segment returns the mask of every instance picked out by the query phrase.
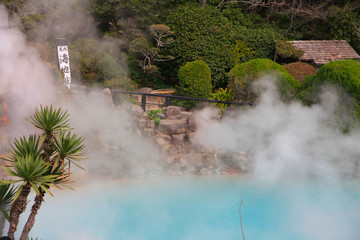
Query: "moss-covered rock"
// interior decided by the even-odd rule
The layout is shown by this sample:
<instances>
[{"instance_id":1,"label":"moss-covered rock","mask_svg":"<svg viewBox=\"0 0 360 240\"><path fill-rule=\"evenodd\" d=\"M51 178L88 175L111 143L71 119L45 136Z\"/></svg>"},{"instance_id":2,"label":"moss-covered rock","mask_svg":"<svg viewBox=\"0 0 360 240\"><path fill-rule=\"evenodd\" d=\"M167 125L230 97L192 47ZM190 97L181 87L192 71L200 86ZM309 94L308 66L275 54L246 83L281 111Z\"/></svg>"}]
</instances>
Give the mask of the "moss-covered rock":
<instances>
[{"instance_id":1,"label":"moss-covered rock","mask_svg":"<svg viewBox=\"0 0 360 240\"><path fill-rule=\"evenodd\" d=\"M258 95L251 86L253 82L262 77L269 74L276 76L276 83L280 97L285 100L291 99L296 93L299 87L299 82L287 72L285 68L269 59L255 59L248 62L239 64L232 68L230 72L230 88L234 91L235 95L235 99L242 101L251 102L255 101Z\"/></svg>"}]
</instances>

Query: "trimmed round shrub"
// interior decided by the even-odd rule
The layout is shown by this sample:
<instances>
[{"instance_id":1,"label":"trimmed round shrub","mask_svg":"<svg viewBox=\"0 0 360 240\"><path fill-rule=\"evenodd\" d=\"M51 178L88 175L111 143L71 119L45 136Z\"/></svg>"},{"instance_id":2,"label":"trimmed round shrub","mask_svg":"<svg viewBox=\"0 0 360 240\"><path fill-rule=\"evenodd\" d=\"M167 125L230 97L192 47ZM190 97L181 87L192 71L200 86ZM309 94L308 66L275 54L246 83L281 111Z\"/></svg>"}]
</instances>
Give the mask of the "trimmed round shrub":
<instances>
[{"instance_id":1,"label":"trimmed round shrub","mask_svg":"<svg viewBox=\"0 0 360 240\"><path fill-rule=\"evenodd\" d=\"M302 83L303 79L308 76L311 75L316 75L317 72L315 68L309 64L308 63L300 62L295 62L293 63L292 63L284 65L283 66L291 76L298 80L299 83Z\"/></svg>"},{"instance_id":2,"label":"trimmed round shrub","mask_svg":"<svg viewBox=\"0 0 360 240\"><path fill-rule=\"evenodd\" d=\"M319 92L321 86L325 84L331 85L335 87L338 91L339 101L339 106L336 112L340 121L342 125L343 129L347 130L353 126L359 124L360 120L360 62L355 60L341 60L327 63L320 68L316 76L313 86L313 95ZM349 116L346 118L343 116Z\"/></svg>"},{"instance_id":3,"label":"trimmed round shrub","mask_svg":"<svg viewBox=\"0 0 360 240\"><path fill-rule=\"evenodd\" d=\"M346 131L360 123L360 62L353 60L342 60L338 61L333 61L326 64L321 67L315 76L309 76L304 79L301 85L302 91L295 97L300 100L306 105L310 105L319 102L321 92L324 86L329 86L336 90L339 99L338 106L335 110L335 121L342 129Z\"/></svg>"},{"instance_id":4,"label":"trimmed round shrub","mask_svg":"<svg viewBox=\"0 0 360 240\"><path fill-rule=\"evenodd\" d=\"M344 89L350 95L360 101L360 62L355 60L341 60L339 61L333 61L326 64L322 66L319 70L317 74L314 83L316 88L324 83L328 83Z\"/></svg>"},{"instance_id":5,"label":"trimmed round shrub","mask_svg":"<svg viewBox=\"0 0 360 240\"><path fill-rule=\"evenodd\" d=\"M179 69L178 78L179 76L179 92L178 90L179 95L188 97L201 98L207 99L211 97L212 92L211 77L211 71L208 65L204 61L200 60L195 61L187 63Z\"/></svg>"},{"instance_id":6,"label":"trimmed round shrub","mask_svg":"<svg viewBox=\"0 0 360 240\"><path fill-rule=\"evenodd\" d=\"M256 99L258 94L253 90L252 85L253 82L262 77L269 74L272 74L276 76L276 84L280 97L284 100L289 100L294 97L299 87L299 82L286 71L285 68L269 59L255 59L248 62L239 64L232 68L230 72L230 86L232 90L235 94L235 99L247 102L254 102Z\"/></svg>"}]
</instances>

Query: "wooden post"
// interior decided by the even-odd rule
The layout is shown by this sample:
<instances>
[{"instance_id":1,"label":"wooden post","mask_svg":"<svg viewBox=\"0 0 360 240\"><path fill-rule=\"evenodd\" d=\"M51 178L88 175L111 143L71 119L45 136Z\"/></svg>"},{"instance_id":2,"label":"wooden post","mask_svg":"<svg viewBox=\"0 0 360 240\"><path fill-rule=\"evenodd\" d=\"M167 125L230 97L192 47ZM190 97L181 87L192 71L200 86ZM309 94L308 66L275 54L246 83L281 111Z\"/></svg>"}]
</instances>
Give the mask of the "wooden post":
<instances>
[{"instance_id":1,"label":"wooden post","mask_svg":"<svg viewBox=\"0 0 360 240\"><path fill-rule=\"evenodd\" d=\"M143 94L141 100L141 106L144 112L146 109L146 96L147 95Z\"/></svg>"}]
</instances>

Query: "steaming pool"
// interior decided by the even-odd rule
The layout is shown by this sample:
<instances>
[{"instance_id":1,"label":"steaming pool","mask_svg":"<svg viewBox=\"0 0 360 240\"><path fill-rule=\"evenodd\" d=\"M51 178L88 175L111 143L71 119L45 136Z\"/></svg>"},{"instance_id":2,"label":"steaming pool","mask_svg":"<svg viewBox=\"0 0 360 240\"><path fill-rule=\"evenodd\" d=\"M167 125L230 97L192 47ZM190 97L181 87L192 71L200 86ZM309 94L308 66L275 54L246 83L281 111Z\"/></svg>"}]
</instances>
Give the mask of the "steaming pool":
<instances>
[{"instance_id":1,"label":"steaming pool","mask_svg":"<svg viewBox=\"0 0 360 240\"><path fill-rule=\"evenodd\" d=\"M242 239L239 213L240 195L243 201L241 211L243 225L246 239L264 240L279 239L293 240L314 239L320 240L359 239L360 229L360 184L352 182L335 185L322 183L315 181L300 182L296 181L277 182L276 184L252 180L242 177L227 176L189 177L159 177L99 183L77 188L76 191L62 191L56 192L55 198L48 197L36 220L31 236L41 239L62 240L66 239L89 240L117 239L132 240L178 240L236 240Z\"/></svg>"}]
</instances>

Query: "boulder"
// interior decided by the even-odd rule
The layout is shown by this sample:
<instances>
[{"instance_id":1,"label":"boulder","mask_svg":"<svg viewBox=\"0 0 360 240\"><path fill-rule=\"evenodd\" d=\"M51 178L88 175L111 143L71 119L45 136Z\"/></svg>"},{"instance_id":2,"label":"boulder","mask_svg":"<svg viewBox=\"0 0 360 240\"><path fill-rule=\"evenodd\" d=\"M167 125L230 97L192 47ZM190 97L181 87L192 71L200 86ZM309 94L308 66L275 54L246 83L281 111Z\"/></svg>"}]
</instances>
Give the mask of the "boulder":
<instances>
[{"instance_id":1,"label":"boulder","mask_svg":"<svg viewBox=\"0 0 360 240\"><path fill-rule=\"evenodd\" d=\"M105 98L105 100L113 109L115 106L113 102L111 90L108 88L106 88L102 90L101 93Z\"/></svg>"},{"instance_id":2,"label":"boulder","mask_svg":"<svg viewBox=\"0 0 360 240\"><path fill-rule=\"evenodd\" d=\"M172 140L173 144L177 144L180 145L184 144L184 142L186 134L173 134L172 136Z\"/></svg>"},{"instance_id":3,"label":"boulder","mask_svg":"<svg viewBox=\"0 0 360 240\"><path fill-rule=\"evenodd\" d=\"M170 158L175 158L177 156L181 153L181 147L177 145L170 145L169 149L167 151L167 155L170 156L172 157Z\"/></svg>"},{"instance_id":4,"label":"boulder","mask_svg":"<svg viewBox=\"0 0 360 240\"><path fill-rule=\"evenodd\" d=\"M134 116L141 117L143 116L144 112L142 108L139 105L133 104L131 105L130 106L130 114Z\"/></svg>"},{"instance_id":5,"label":"boulder","mask_svg":"<svg viewBox=\"0 0 360 240\"><path fill-rule=\"evenodd\" d=\"M153 129L149 128L144 128L146 129L141 129L141 135L144 137L148 137L148 138L156 136L156 133Z\"/></svg>"},{"instance_id":6,"label":"boulder","mask_svg":"<svg viewBox=\"0 0 360 240\"><path fill-rule=\"evenodd\" d=\"M140 119L138 122L140 127L143 128L149 128L153 129L155 128L155 124L154 120L144 119Z\"/></svg>"},{"instance_id":7,"label":"boulder","mask_svg":"<svg viewBox=\"0 0 360 240\"><path fill-rule=\"evenodd\" d=\"M182 117L182 113L180 108L176 106L168 106L165 110L165 114L166 118L173 119L180 119Z\"/></svg>"},{"instance_id":8,"label":"boulder","mask_svg":"<svg viewBox=\"0 0 360 240\"><path fill-rule=\"evenodd\" d=\"M184 118L188 119L192 114L192 112L186 111L182 111L182 118Z\"/></svg>"},{"instance_id":9,"label":"boulder","mask_svg":"<svg viewBox=\"0 0 360 240\"><path fill-rule=\"evenodd\" d=\"M188 123L188 127L191 131L195 132L197 128L195 116L195 114L194 114L190 115L190 116L187 121Z\"/></svg>"},{"instance_id":10,"label":"boulder","mask_svg":"<svg viewBox=\"0 0 360 240\"><path fill-rule=\"evenodd\" d=\"M165 134L160 134L162 135L158 135L155 139L155 141L158 145L162 146L170 144L171 138L170 136Z\"/></svg>"},{"instance_id":11,"label":"boulder","mask_svg":"<svg viewBox=\"0 0 360 240\"><path fill-rule=\"evenodd\" d=\"M187 123L186 119L171 120L165 119L160 121L157 127L157 130L163 133L173 135L171 134L176 134L187 133L188 131L187 127Z\"/></svg>"}]
</instances>

